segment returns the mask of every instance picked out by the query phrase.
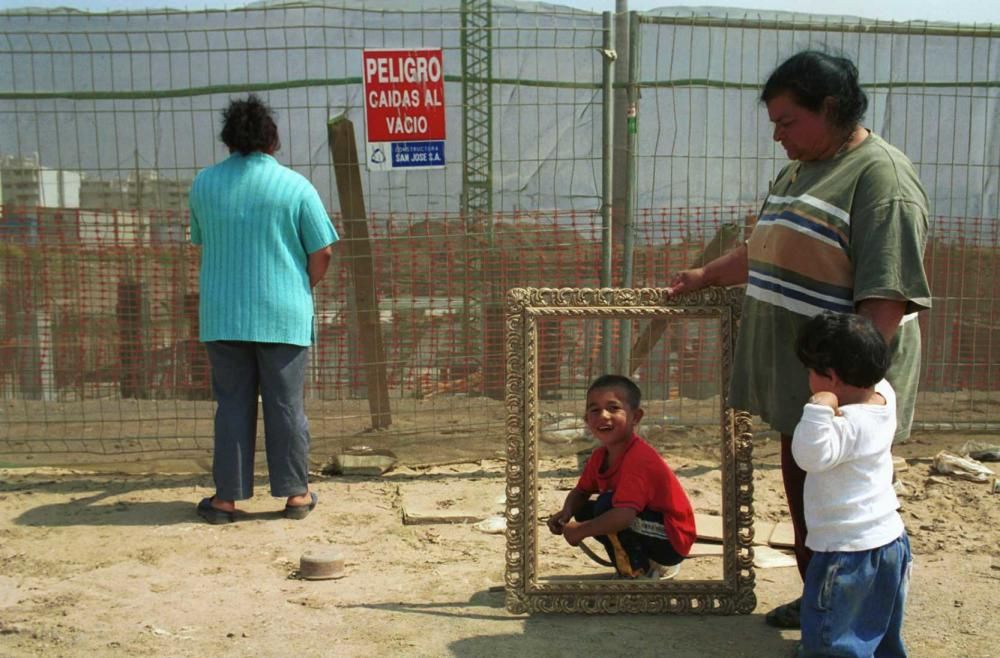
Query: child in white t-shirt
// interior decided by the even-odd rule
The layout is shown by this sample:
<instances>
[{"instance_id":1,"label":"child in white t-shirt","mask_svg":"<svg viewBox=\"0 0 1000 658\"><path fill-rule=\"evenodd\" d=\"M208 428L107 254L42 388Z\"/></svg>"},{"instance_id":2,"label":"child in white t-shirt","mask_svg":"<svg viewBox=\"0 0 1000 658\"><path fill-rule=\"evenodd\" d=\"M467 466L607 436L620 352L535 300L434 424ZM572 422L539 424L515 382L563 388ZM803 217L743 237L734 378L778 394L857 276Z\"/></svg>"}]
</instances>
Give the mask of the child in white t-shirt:
<instances>
[{"instance_id":1,"label":"child in white t-shirt","mask_svg":"<svg viewBox=\"0 0 1000 658\"><path fill-rule=\"evenodd\" d=\"M892 484L893 472L891 449L896 423L894 390L883 377L889 365L889 350L883 337L869 319L859 315L825 312L810 319L800 331L796 347L798 357L808 370L811 395L793 435L792 454L805 473L804 504L808 547L814 551L805 577L801 611L802 637L798 656L842 655L847 656L906 656L901 633L912 556Z\"/></svg>"}]
</instances>

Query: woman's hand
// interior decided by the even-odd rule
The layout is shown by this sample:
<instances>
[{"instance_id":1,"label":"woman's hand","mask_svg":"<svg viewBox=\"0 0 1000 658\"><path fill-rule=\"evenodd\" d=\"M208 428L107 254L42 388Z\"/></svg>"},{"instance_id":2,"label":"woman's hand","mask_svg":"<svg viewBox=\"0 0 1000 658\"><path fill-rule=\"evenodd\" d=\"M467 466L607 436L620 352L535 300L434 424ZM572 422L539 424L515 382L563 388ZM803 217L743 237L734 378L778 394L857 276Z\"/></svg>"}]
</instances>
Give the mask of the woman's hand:
<instances>
[{"instance_id":1,"label":"woman's hand","mask_svg":"<svg viewBox=\"0 0 1000 658\"><path fill-rule=\"evenodd\" d=\"M681 271L675 275L666 289L668 295L672 296L695 291L711 286L728 286L746 283L748 279L749 267L747 244L744 242L732 250L702 266Z\"/></svg>"},{"instance_id":2,"label":"woman's hand","mask_svg":"<svg viewBox=\"0 0 1000 658\"><path fill-rule=\"evenodd\" d=\"M699 290L706 286L705 273L704 267L680 271L675 275L667 288L667 294L672 296Z\"/></svg>"}]
</instances>

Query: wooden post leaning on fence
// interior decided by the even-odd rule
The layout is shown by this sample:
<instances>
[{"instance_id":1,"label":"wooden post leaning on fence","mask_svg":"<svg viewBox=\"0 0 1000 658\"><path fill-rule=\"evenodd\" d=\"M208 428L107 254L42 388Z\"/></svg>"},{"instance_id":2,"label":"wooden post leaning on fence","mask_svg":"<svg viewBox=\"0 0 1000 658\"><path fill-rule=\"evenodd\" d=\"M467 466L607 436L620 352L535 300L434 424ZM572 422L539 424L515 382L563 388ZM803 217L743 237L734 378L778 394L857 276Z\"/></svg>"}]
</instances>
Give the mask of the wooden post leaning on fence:
<instances>
[{"instance_id":1,"label":"wooden post leaning on fence","mask_svg":"<svg viewBox=\"0 0 1000 658\"><path fill-rule=\"evenodd\" d=\"M742 227L735 223L727 223L721 225L717 232L703 250L701 254L688 265L688 269L700 267L728 252L738 244ZM669 325L669 321L664 319L654 319L649 322L633 345L630 357L629 375L634 375L636 371L643 363L666 331ZM745 219L746 225L752 228L753 216L749 214Z\"/></svg>"},{"instance_id":2,"label":"wooden post leaning on fence","mask_svg":"<svg viewBox=\"0 0 1000 658\"><path fill-rule=\"evenodd\" d=\"M365 206L353 123L342 115L328 120L328 140L332 158L343 223L343 230L353 283L353 291L358 331L360 337L366 376L366 384L373 429L388 428L391 423L385 353L381 330L371 245L369 239Z\"/></svg>"}]
</instances>

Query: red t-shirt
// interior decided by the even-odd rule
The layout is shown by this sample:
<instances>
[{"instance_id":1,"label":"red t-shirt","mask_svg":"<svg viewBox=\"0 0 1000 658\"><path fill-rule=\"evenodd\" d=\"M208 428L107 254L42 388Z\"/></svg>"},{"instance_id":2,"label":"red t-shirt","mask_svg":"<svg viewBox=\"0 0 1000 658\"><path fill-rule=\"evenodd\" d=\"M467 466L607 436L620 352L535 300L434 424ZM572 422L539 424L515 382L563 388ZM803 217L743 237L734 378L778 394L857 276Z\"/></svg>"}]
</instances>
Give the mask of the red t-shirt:
<instances>
[{"instance_id":1,"label":"red t-shirt","mask_svg":"<svg viewBox=\"0 0 1000 658\"><path fill-rule=\"evenodd\" d=\"M696 537L694 514L690 501L676 476L656 450L649 443L634 434L617 463L602 473L600 469L608 450L603 446L595 449L586 464L575 488L589 494L613 491L612 502L613 507L634 509L638 513L648 509L662 514L665 532L675 550L682 556L687 556Z\"/></svg>"}]
</instances>

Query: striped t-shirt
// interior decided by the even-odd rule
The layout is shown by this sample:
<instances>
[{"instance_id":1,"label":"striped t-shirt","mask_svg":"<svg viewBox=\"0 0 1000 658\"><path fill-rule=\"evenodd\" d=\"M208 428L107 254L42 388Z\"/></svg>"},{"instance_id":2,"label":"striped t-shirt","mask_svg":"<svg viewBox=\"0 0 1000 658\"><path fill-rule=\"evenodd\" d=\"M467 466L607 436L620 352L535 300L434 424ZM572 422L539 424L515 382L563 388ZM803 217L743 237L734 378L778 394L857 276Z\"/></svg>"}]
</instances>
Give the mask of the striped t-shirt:
<instances>
[{"instance_id":1,"label":"striped t-shirt","mask_svg":"<svg viewBox=\"0 0 1000 658\"><path fill-rule=\"evenodd\" d=\"M748 242L749 272L730 389L730 405L759 414L774 429L791 436L810 394L806 370L795 356L794 345L800 327L807 319L823 311L854 312L859 301L872 298L907 300L907 314L892 343L893 363L887 377L899 396L897 438L909 435L919 373L920 335L915 312L931 307L929 287L923 265L923 254L928 227L928 200L910 161L898 150L873 133L858 147L825 161L792 163L782 170L765 200L756 226Z\"/></svg>"},{"instance_id":2,"label":"striped t-shirt","mask_svg":"<svg viewBox=\"0 0 1000 658\"><path fill-rule=\"evenodd\" d=\"M202 246L200 277L200 341L233 340L310 346L313 341L313 301L308 272L308 255L336 241L338 237L315 188L305 177L278 163L272 156L258 152L243 156L236 152L223 161L199 172L192 185L189 198L192 242Z\"/></svg>"}]
</instances>

